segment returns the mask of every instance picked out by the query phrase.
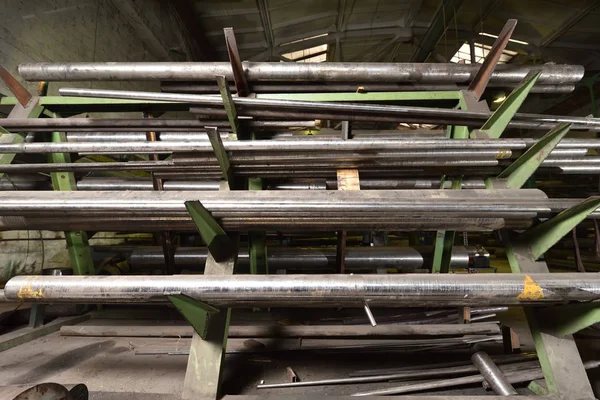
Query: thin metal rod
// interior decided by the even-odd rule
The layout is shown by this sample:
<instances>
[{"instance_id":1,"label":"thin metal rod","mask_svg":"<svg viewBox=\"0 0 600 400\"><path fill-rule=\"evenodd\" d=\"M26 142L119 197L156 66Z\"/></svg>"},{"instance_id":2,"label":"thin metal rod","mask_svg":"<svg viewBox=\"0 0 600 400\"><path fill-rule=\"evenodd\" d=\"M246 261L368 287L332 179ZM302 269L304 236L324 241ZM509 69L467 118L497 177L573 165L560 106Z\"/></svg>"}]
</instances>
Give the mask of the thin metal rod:
<instances>
[{"instance_id":1,"label":"thin metal rod","mask_svg":"<svg viewBox=\"0 0 600 400\"><path fill-rule=\"evenodd\" d=\"M359 84L345 83L335 83L323 82L316 84L289 82L265 82L252 85L252 92L257 93L312 93L335 92L355 92L360 85L366 92L404 92L427 91L450 91L467 90L467 85L445 84L414 84L406 83L402 84L388 83L364 83ZM216 85L206 83L180 82L167 82L161 82L161 92L204 94L217 94L219 91ZM548 84L537 84L531 89L531 93L570 93L575 89L575 85L569 84L552 85ZM499 84L490 83L487 88L513 89L518 85L514 83ZM235 85L230 85L230 91L236 91Z\"/></svg>"},{"instance_id":2,"label":"thin metal rod","mask_svg":"<svg viewBox=\"0 0 600 400\"><path fill-rule=\"evenodd\" d=\"M471 358L474 365L492 389L495 392L500 395L505 396L517 395L518 393L514 388L500 369L494 362L487 353L480 351L473 354Z\"/></svg>"},{"instance_id":3,"label":"thin metal rod","mask_svg":"<svg viewBox=\"0 0 600 400\"><path fill-rule=\"evenodd\" d=\"M363 303L363 307L369 321L372 327L376 327L377 325L377 323L371 310L369 306L367 301L364 301Z\"/></svg>"},{"instance_id":4,"label":"thin metal rod","mask_svg":"<svg viewBox=\"0 0 600 400\"><path fill-rule=\"evenodd\" d=\"M118 132L123 131L134 131L145 132L151 130L162 132L189 130L197 132L204 132L207 125L223 128L231 127L227 121L212 120L208 121L185 119L181 120L169 119L151 119L99 118L66 118L36 119L16 118L14 119L4 119L0 122L0 126L10 131L44 132L61 131L83 131L87 130L91 132L110 131ZM251 129L310 128L316 126L314 121L258 121L241 119Z\"/></svg>"},{"instance_id":5,"label":"thin metal rod","mask_svg":"<svg viewBox=\"0 0 600 400\"><path fill-rule=\"evenodd\" d=\"M287 81L352 82L405 82L466 83L472 81L480 67L476 65L443 63L262 63L244 62L243 67L249 82L260 81ZM202 63L185 62L181 63L165 63L147 62L145 63L24 63L19 65L18 71L25 80L36 81L79 81L102 80L120 81L141 80L202 81L214 81L215 75L225 75L229 81L233 81L233 72L230 64L226 62ZM563 84L576 83L583 77L584 67L576 65L559 65L547 64L538 67L543 71L539 79L539 84ZM499 65L492 75L490 83L520 83L531 70L531 66Z\"/></svg>"},{"instance_id":6,"label":"thin metal rod","mask_svg":"<svg viewBox=\"0 0 600 400\"><path fill-rule=\"evenodd\" d=\"M330 385L368 383L383 382L413 378L431 378L464 374L472 372L477 372L477 368L472 365L464 365L451 368L441 368L419 369L399 373L357 377L319 380L266 384L260 384L255 387L258 389L290 388L297 387L322 386ZM523 369L539 366L538 361L532 361L515 364L518 368Z\"/></svg>"},{"instance_id":7,"label":"thin metal rod","mask_svg":"<svg viewBox=\"0 0 600 400\"><path fill-rule=\"evenodd\" d=\"M404 121L416 121L424 123L443 124L450 123L458 125L481 126L492 115L488 112L467 111L452 109L408 106L323 102L282 100L247 98L236 97L232 99L237 106L242 107L240 114L246 114L245 109L276 110L292 110L292 113L303 112L309 117L318 117L322 112L334 114L338 113L341 120L355 120L361 116L374 121L378 120L380 116L385 120L391 118L399 122ZM61 88L58 92L64 96L170 101L217 106L222 106L222 99L215 96L168 93L126 91L93 89ZM540 128L552 127L561 123L573 123L572 129L600 129L600 119L583 117L561 116L550 116L534 114L521 114L517 113L509 126L526 125L530 127Z\"/></svg>"},{"instance_id":8,"label":"thin metal rod","mask_svg":"<svg viewBox=\"0 0 600 400\"><path fill-rule=\"evenodd\" d=\"M299 306L330 307L335 306L362 307L365 300L372 306L403 307L429 307L508 305L545 305L575 301L590 301L600 299L600 275L592 273L572 273L548 274L434 274L372 275L240 275L232 276L192 275L156 276L18 276L7 281L4 291L7 299L43 303L133 303L164 302L167 295L182 294L218 307L254 307ZM532 281L537 289L530 295Z\"/></svg>"}]
</instances>

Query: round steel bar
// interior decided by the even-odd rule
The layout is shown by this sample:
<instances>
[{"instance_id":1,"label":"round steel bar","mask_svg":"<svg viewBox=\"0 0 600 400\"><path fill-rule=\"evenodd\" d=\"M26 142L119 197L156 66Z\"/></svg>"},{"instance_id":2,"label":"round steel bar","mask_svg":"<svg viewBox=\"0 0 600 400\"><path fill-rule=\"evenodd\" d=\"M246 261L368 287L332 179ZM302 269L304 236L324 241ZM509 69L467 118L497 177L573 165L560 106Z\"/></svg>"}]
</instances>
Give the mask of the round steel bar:
<instances>
[{"instance_id":1,"label":"round steel bar","mask_svg":"<svg viewBox=\"0 0 600 400\"><path fill-rule=\"evenodd\" d=\"M137 132L154 130L159 131L180 131L184 130L203 131L206 126L215 126L230 129L229 121L222 120L190 120L160 119L90 118L64 118L30 119L2 119L0 126L10 131L44 132L61 131L93 132L104 131L112 131L116 132L127 131ZM316 127L315 120L309 121L265 121L241 120L250 129L311 128Z\"/></svg>"},{"instance_id":2,"label":"round steel bar","mask_svg":"<svg viewBox=\"0 0 600 400\"><path fill-rule=\"evenodd\" d=\"M154 190L152 180L150 179L131 179L109 178L83 178L77 182L77 190L85 191L104 190ZM219 181L212 182L190 181L165 181L163 184L163 190L219 190Z\"/></svg>"},{"instance_id":3,"label":"round steel bar","mask_svg":"<svg viewBox=\"0 0 600 400\"><path fill-rule=\"evenodd\" d=\"M244 62L243 67L248 81L299 81L350 82L410 82L463 83L470 82L475 76L480 66L475 65L446 63L265 63ZM34 81L78 81L101 80L121 81L138 80L209 81L214 81L216 75L225 75L229 81L233 80L231 64L226 62L198 63L189 62L179 63L143 63L24 63L19 66L19 72L24 79ZM549 64L535 67L543 72L538 80L538 84L570 84L578 82L584 75L584 67L575 65L560 65ZM520 83L533 68L529 66L498 65L491 76L490 83Z\"/></svg>"},{"instance_id":4,"label":"round steel bar","mask_svg":"<svg viewBox=\"0 0 600 400\"><path fill-rule=\"evenodd\" d=\"M450 91L467 90L467 86L463 85L458 86L455 84L410 84L376 83L366 84L338 83L334 84L323 82L311 84L303 83L273 82L272 83L254 84L251 89L253 93L311 93L334 92L356 92L359 86L362 90L368 92L395 92L428 91ZM205 84L181 82L161 82L161 92L204 94L219 93L219 90L216 84L204 83ZM548 84L535 85L531 90L531 93L570 93L575 89L575 85L569 84L554 85ZM508 84L489 84L487 88L508 89L516 88L516 84L506 83ZM229 90L233 93L236 92L235 86L231 85Z\"/></svg>"},{"instance_id":5,"label":"round steel bar","mask_svg":"<svg viewBox=\"0 0 600 400\"><path fill-rule=\"evenodd\" d=\"M216 276L208 275L138 276L17 276L7 281L4 291L7 299L30 302L103 303L117 302L134 303L165 301L167 295L181 294L212 305L225 307L332 306L362 307L364 301L368 299L370 307L379 306L399 307L416 306L436 306L543 305L573 301L592 301L600 298L600 275L592 273L571 273L549 274L417 274L395 275L259 275ZM530 295L532 282L535 286L535 293Z\"/></svg>"},{"instance_id":6,"label":"round steel bar","mask_svg":"<svg viewBox=\"0 0 600 400\"><path fill-rule=\"evenodd\" d=\"M518 392L514 388L500 369L494 362L487 353L480 351L472 355L471 360L494 392L500 395L505 396L518 395Z\"/></svg>"}]
</instances>

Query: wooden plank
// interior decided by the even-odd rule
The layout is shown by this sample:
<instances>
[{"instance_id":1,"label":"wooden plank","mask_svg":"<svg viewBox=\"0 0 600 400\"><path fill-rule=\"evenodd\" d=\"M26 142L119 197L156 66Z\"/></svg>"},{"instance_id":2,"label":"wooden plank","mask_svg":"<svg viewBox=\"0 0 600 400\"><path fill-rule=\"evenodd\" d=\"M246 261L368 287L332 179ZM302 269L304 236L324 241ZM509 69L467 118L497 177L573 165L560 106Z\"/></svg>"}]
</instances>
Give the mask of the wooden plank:
<instances>
[{"instance_id":1,"label":"wooden plank","mask_svg":"<svg viewBox=\"0 0 600 400\"><path fill-rule=\"evenodd\" d=\"M0 351L4 351L19 345L36 339L42 336L58 331L63 326L76 324L84 321L90 318L88 314L71 317L62 317L54 320L45 325L35 328L29 328L29 327L20 329L4 334L0 336Z\"/></svg>"},{"instance_id":2,"label":"wooden plank","mask_svg":"<svg viewBox=\"0 0 600 400\"><path fill-rule=\"evenodd\" d=\"M477 335L501 335L499 325L488 323L474 324L389 325L379 325L375 327L364 325L318 325L296 326L268 325L230 326L229 337L261 338L270 337L386 337L393 336L412 337L433 336L437 337L450 336ZM63 326L60 330L61 336L125 337L192 337L193 331L192 326L107 326L77 325L75 326Z\"/></svg>"},{"instance_id":3,"label":"wooden plank","mask_svg":"<svg viewBox=\"0 0 600 400\"><path fill-rule=\"evenodd\" d=\"M357 169L337 169L337 184L338 190L360 190L360 186L359 173ZM345 259L347 231L339 231L337 239L336 256L336 262L339 273L345 273Z\"/></svg>"}]
</instances>

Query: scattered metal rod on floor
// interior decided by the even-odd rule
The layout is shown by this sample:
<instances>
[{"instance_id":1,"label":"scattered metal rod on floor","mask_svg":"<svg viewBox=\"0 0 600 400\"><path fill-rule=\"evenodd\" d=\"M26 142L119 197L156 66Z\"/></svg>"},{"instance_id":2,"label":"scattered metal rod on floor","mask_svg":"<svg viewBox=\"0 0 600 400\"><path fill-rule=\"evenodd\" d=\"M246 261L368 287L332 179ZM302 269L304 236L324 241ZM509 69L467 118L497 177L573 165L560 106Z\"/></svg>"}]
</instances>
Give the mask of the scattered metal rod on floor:
<instances>
[{"instance_id":1,"label":"scattered metal rod on floor","mask_svg":"<svg viewBox=\"0 0 600 400\"><path fill-rule=\"evenodd\" d=\"M507 379L503 372L494 362L487 353L480 351L473 354L471 358L474 365L483 377L491 389L498 394L504 396L518 395L518 393Z\"/></svg>"},{"instance_id":2,"label":"scattered metal rod on floor","mask_svg":"<svg viewBox=\"0 0 600 400\"><path fill-rule=\"evenodd\" d=\"M593 273L572 273L548 274L416 274L394 275L257 275L215 276L193 275L151 276L16 276L6 283L4 292L7 299L27 302L72 303L133 303L164 302L167 295L182 294L218 307L276 307L280 306L305 307L330 307L337 306L362 307L364 301L368 299L370 307L430 307L513 305L544 305L576 301L589 301L600 299L600 275ZM532 279L540 289L533 296L527 296L526 286Z\"/></svg>"},{"instance_id":3,"label":"scattered metal rod on floor","mask_svg":"<svg viewBox=\"0 0 600 400\"><path fill-rule=\"evenodd\" d=\"M376 375L359 377L329 379L310 381L291 382L268 384L260 384L255 387L258 389L265 389L286 388L316 386L351 384L384 382L414 378L433 378L446 376L459 375L479 371L474 365L464 365L450 368L442 367L444 368L418 369L408 371L391 374ZM511 370L526 370L535 367L539 367L539 361L526 361L518 363L510 364L504 368Z\"/></svg>"},{"instance_id":4,"label":"scattered metal rod on floor","mask_svg":"<svg viewBox=\"0 0 600 400\"><path fill-rule=\"evenodd\" d=\"M243 62L244 70L248 82L263 81L277 81L362 82L398 82L420 83L430 82L441 83L466 83L472 80L479 69L478 65L447 63L286 63ZM216 75L224 75L232 82L233 76L231 64L226 62L196 63L192 62L166 63L147 62L135 63L23 63L18 66L19 73L24 79L32 81L78 81L101 80L119 81L140 80L214 81ZM532 69L543 71L537 84L570 84L578 82L584 76L584 66L574 65L546 64L537 66L497 65L492 75L489 83L520 83Z\"/></svg>"},{"instance_id":5,"label":"scattered metal rod on floor","mask_svg":"<svg viewBox=\"0 0 600 400\"><path fill-rule=\"evenodd\" d=\"M472 362L470 361L457 361L441 363L436 363L420 365L414 365L396 368L362 370L356 371L349 374L350 377L355 377L379 375L390 375L414 370L416 368L426 370L430 369L443 368L450 369L448 368L467 366L472 366ZM494 362L498 364L508 364L518 362L531 361L537 359L537 355L534 353L518 353L520 354L496 355L492 355L491 357Z\"/></svg>"},{"instance_id":6,"label":"scattered metal rod on floor","mask_svg":"<svg viewBox=\"0 0 600 400\"><path fill-rule=\"evenodd\" d=\"M442 380L412 383L407 383L402 386L353 394L352 396L377 396L411 393L422 391L474 384L478 383L482 383L485 379L481 374L475 375L448 379ZM510 383L517 383L530 381L543 378L544 376L541 368L534 368L523 370L510 372L505 375ZM584 363L585 369L592 369L600 366L600 361L589 361Z\"/></svg>"}]
</instances>

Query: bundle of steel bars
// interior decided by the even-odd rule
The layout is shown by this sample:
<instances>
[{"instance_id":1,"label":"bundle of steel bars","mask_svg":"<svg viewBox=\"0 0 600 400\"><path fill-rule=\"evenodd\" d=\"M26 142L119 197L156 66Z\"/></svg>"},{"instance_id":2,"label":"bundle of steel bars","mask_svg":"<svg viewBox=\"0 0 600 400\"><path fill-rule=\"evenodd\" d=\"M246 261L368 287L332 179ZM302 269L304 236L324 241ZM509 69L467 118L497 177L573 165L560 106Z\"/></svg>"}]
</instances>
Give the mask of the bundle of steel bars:
<instances>
[{"instance_id":1,"label":"bundle of steel bars","mask_svg":"<svg viewBox=\"0 0 600 400\"><path fill-rule=\"evenodd\" d=\"M338 191L236 191L230 192L208 191L164 191L160 192L92 191L75 192L15 191L0 193L0 205L1 229L42 229L65 230L74 229L93 230L139 230L174 229L193 230L194 226L184 204L187 200L198 200L221 223L224 229L245 231L255 229L292 231L296 230L335 231L340 229L369 231L378 230L418 230L453 229L464 231L488 231L508 227L527 227L535 216L551 214L550 203L544 193L537 189L515 190L470 189L458 191L430 190L377 190L356 192Z\"/></svg>"}]
</instances>

